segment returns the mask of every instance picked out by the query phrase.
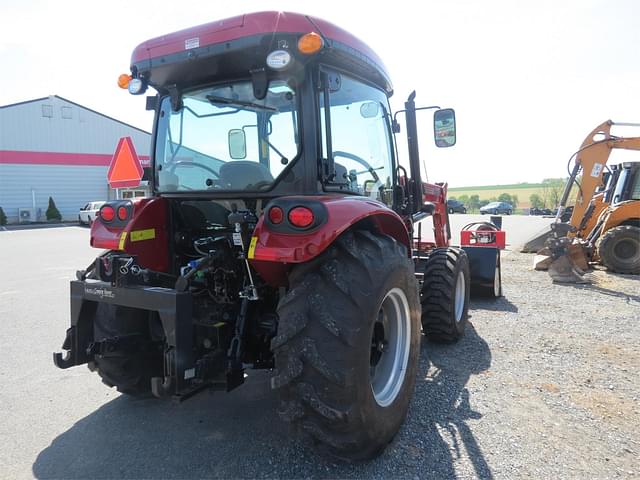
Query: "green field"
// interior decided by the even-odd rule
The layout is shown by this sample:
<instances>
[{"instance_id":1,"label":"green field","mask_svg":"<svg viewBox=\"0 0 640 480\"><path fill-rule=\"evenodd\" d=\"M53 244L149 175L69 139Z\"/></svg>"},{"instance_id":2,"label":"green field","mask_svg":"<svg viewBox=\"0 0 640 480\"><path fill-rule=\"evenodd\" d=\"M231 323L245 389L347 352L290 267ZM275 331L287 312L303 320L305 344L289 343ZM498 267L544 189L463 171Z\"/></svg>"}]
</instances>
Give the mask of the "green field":
<instances>
[{"instance_id":1,"label":"green field","mask_svg":"<svg viewBox=\"0 0 640 480\"><path fill-rule=\"evenodd\" d=\"M519 184L495 185L449 188L448 193L449 198L454 197L458 198L462 195L467 195L469 196L477 194L480 200L488 200L492 198L496 198L501 194L506 193L510 195L516 195L518 199L517 209L530 208L530 196L535 193L544 199L546 194L549 198L549 186L541 183L521 183ZM547 208L553 208L554 206L548 197L547 202Z\"/></svg>"}]
</instances>

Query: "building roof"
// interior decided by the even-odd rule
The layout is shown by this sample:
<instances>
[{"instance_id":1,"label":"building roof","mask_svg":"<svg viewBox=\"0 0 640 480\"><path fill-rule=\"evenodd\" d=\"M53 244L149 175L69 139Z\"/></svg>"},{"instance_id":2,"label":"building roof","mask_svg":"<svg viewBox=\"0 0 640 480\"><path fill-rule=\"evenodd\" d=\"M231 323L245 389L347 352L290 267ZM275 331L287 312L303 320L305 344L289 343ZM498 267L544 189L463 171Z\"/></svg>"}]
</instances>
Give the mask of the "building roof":
<instances>
[{"instance_id":1,"label":"building roof","mask_svg":"<svg viewBox=\"0 0 640 480\"><path fill-rule=\"evenodd\" d=\"M109 116L97 111L77 103L69 100L58 95L50 95L50 96L38 98L6 105L0 105L0 109L9 108L26 104L38 102L47 100L50 98L56 98L63 101L98 115L110 120L139 131L146 134L151 135L151 133L145 130L139 128L127 123Z\"/></svg>"}]
</instances>

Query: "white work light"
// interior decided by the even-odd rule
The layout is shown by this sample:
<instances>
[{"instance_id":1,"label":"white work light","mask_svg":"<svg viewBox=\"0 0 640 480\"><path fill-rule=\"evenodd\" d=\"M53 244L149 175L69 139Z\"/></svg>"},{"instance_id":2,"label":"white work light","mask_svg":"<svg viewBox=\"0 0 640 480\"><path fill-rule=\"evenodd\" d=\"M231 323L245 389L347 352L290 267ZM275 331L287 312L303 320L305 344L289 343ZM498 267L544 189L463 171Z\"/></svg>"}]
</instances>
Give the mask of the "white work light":
<instances>
[{"instance_id":1,"label":"white work light","mask_svg":"<svg viewBox=\"0 0 640 480\"><path fill-rule=\"evenodd\" d=\"M281 70L285 68L290 64L291 60L291 55L285 50L277 50L270 53L267 57L266 62L268 66L272 69L277 70Z\"/></svg>"}]
</instances>

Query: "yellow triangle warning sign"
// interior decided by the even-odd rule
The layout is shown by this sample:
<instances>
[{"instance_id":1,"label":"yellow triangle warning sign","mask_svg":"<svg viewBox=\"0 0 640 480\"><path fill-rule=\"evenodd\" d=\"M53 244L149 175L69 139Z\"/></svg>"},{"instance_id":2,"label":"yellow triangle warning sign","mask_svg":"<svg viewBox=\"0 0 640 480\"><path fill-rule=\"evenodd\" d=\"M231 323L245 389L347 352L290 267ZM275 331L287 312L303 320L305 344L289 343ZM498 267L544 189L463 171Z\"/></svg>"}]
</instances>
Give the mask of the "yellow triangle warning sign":
<instances>
[{"instance_id":1,"label":"yellow triangle warning sign","mask_svg":"<svg viewBox=\"0 0 640 480\"><path fill-rule=\"evenodd\" d=\"M114 155L111 162L107 175L109 185L113 188L133 187L138 186L143 175L143 170L130 137L122 137L119 141Z\"/></svg>"}]
</instances>

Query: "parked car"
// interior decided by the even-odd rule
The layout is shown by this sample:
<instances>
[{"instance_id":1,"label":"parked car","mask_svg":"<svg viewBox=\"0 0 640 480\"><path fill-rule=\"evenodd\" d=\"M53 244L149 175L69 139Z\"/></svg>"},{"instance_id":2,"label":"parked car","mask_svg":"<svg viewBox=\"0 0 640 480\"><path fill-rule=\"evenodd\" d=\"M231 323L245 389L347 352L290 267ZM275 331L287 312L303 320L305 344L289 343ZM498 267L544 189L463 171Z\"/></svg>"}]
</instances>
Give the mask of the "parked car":
<instances>
[{"instance_id":1,"label":"parked car","mask_svg":"<svg viewBox=\"0 0 640 480\"><path fill-rule=\"evenodd\" d=\"M81 225L86 224L91 225L96 218L97 213L102 206L106 201L93 201L95 202L90 202L80 209L78 216L78 220Z\"/></svg>"},{"instance_id":2,"label":"parked car","mask_svg":"<svg viewBox=\"0 0 640 480\"><path fill-rule=\"evenodd\" d=\"M553 215L553 211L551 209L543 208L538 208L534 207L529 209L529 215L546 215L548 216Z\"/></svg>"},{"instance_id":3,"label":"parked car","mask_svg":"<svg viewBox=\"0 0 640 480\"><path fill-rule=\"evenodd\" d=\"M463 203L457 200L453 199L449 199L448 201L447 199L447 206L448 212L449 214L458 213L467 213L466 207L465 207Z\"/></svg>"},{"instance_id":4,"label":"parked car","mask_svg":"<svg viewBox=\"0 0 640 480\"><path fill-rule=\"evenodd\" d=\"M512 205L506 202L492 202L480 208L480 214L489 214L498 215L503 214L510 215L513 213L513 209Z\"/></svg>"}]
</instances>

